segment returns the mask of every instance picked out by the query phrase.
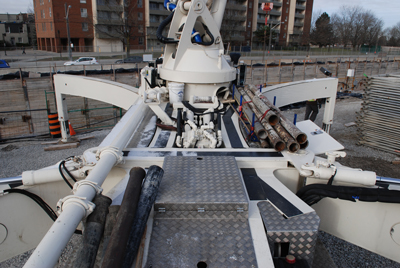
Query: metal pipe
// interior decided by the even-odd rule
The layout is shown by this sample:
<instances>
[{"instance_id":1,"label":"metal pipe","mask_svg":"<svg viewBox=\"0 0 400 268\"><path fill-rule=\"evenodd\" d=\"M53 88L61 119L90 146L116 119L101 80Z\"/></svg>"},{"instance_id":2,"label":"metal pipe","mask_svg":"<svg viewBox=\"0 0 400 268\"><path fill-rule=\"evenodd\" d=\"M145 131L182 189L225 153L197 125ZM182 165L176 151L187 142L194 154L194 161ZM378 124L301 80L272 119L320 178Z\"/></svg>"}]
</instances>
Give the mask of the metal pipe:
<instances>
[{"instance_id":1,"label":"metal pipe","mask_svg":"<svg viewBox=\"0 0 400 268\"><path fill-rule=\"evenodd\" d=\"M279 118L275 112L274 111L273 107L269 107L257 96L248 88L248 84L242 89L245 91L240 93L243 94L247 94L252 102L261 113L264 117L263 119L267 121L272 127L278 123L279 123ZM263 114L266 113L265 115Z\"/></svg>"},{"instance_id":2,"label":"metal pipe","mask_svg":"<svg viewBox=\"0 0 400 268\"><path fill-rule=\"evenodd\" d=\"M118 153L120 153L132 136L142 118L141 114L146 110L147 105L141 103L131 107L119 123L113 130L108 136L112 139L111 146L118 151L108 150L103 151L99 160L96 165L85 180L89 182L88 184L82 184L75 193L76 199L91 201L96 194L96 190L91 184L97 185L101 186L114 165L118 164L119 158ZM55 266L63 250L77 227L81 221L86 215L87 211L77 202L70 202L63 204L61 215L57 219L41 241L26 263L24 267L38 267L43 268L47 267L51 268Z\"/></svg>"},{"instance_id":3,"label":"metal pipe","mask_svg":"<svg viewBox=\"0 0 400 268\"><path fill-rule=\"evenodd\" d=\"M246 92L250 97L253 96L252 98L253 102L258 99L261 103L260 106L257 105L258 101L256 102L255 103L258 108L274 110L277 115L278 120L277 123L280 122L280 123L291 136L300 144L305 143L307 140L307 135L303 132L298 129L294 124L283 115L279 109L275 106L266 98L261 98L254 93L256 89L254 87L252 91L248 89L247 88ZM279 116L280 118L282 120L279 120Z\"/></svg>"},{"instance_id":4,"label":"metal pipe","mask_svg":"<svg viewBox=\"0 0 400 268\"><path fill-rule=\"evenodd\" d=\"M17 177L1 178L0 179L0 185L11 184L22 184L22 176L15 176Z\"/></svg>"},{"instance_id":5,"label":"metal pipe","mask_svg":"<svg viewBox=\"0 0 400 268\"><path fill-rule=\"evenodd\" d=\"M291 136L280 124L278 124L274 126L274 127L279 136L284 140L289 151L293 153L298 151L300 148L300 146Z\"/></svg>"},{"instance_id":6,"label":"metal pipe","mask_svg":"<svg viewBox=\"0 0 400 268\"><path fill-rule=\"evenodd\" d=\"M275 150L279 152L280 151L284 150L286 147L285 143L282 140L270 124L263 120L261 124L266 131L268 138L272 145ZM251 101L250 97L246 94L244 93L243 89L239 89L235 91L241 91L244 95L245 101L247 102L246 105L248 105L255 114L257 118L261 118L262 114L261 113ZM242 93L238 93L239 95Z\"/></svg>"},{"instance_id":7,"label":"metal pipe","mask_svg":"<svg viewBox=\"0 0 400 268\"><path fill-rule=\"evenodd\" d=\"M266 139L268 136L267 132L259 121L257 121L256 123L255 121L254 128L256 135L262 139ZM247 103L242 106L242 110L244 113L248 121L251 122L252 118L253 111L251 108L251 107L250 103ZM238 104L239 102L240 104L240 96L242 96L238 90L235 90L234 93L234 97ZM245 100L246 102L246 97Z\"/></svg>"},{"instance_id":8,"label":"metal pipe","mask_svg":"<svg viewBox=\"0 0 400 268\"><path fill-rule=\"evenodd\" d=\"M142 182L146 174L143 168L135 167L130 170L130 176L118 214L116 222L104 256L104 259L101 267L120 267L122 266L127 247L126 247L129 235L136 212L139 200Z\"/></svg>"}]
</instances>

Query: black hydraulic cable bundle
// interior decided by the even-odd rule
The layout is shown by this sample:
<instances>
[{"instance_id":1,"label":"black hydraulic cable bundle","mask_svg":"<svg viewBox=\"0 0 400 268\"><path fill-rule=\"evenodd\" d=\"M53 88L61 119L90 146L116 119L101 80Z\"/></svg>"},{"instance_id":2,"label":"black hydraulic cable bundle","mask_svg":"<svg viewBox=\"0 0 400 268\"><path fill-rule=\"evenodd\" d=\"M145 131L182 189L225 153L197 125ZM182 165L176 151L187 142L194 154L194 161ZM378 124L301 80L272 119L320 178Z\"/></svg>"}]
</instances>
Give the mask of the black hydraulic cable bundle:
<instances>
[{"instance_id":1,"label":"black hydraulic cable bundle","mask_svg":"<svg viewBox=\"0 0 400 268\"><path fill-rule=\"evenodd\" d=\"M339 186L320 184L310 184L300 189L296 194L300 198L306 203L310 206L317 203L325 197L336 198L355 202L356 200L368 202L400 203L400 191L377 188L354 187L344 186Z\"/></svg>"},{"instance_id":2,"label":"black hydraulic cable bundle","mask_svg":"<svg viewBox=\"0 0 400 268\"><path fill-rule=\"evenodd\" d=\"M178 43L179 41L172 38L164 37L162 34L162 33L165 28L172 20L174 15L174 11L170 13L170 15L163 21L162 21L158 28L156 32L157 39L162 43L166 44L171 43Z\"/></svg>"},{"instance_id":3,"label":"black hydraulic cable bundle","mask_svg":"<svg viewBox=\"0 0 400 268\"><path fill-rule=\"evenodd\" d=\"M65 176L62 169L63 168L71 179L75 182L77 182L77 181L74 177L66 167L65 164L66 160L62 160L64 161L61 161L58 168L59 168L60 175L61 175L63 179L70 188L72 189L73 187L69 182L67 178Z\"/></svg>"},{"instance_id":4,"label":"black hydraulic cable bundle","mask_svg":"<svg viewBox=\"0 0 400 268\"><path fill-rule=\"evenodd\" d=\"M46 213L54 222L58 217L58 216L54 210L41 198L37 195L28 191L21 189L5 189L4 192L7 193L18 193L26 196L30 198L38 204ZM75 230L75 233L78 234L82 234L82 231L79 230Z\"/></svg>"}]
</instances>

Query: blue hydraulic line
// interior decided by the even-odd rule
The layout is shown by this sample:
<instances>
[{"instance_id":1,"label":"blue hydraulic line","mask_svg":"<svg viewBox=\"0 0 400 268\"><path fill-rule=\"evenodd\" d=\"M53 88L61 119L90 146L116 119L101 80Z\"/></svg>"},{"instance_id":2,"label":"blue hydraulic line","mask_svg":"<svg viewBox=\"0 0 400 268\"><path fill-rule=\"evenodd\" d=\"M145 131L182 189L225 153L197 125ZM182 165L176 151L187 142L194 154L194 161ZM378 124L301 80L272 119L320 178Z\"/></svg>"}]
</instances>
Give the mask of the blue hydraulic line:
<instances>
[{"instance_id":1,"label":"blue hydraulic line","mask_svg":"<svg viewBox=\"0 0 400 268\"><path fill-rule=\"evenodd\" d=\"M176 5L172 3L168 0L165 0L164 2L164 6L167 10L172 12L173 11L175 10L176 6Z\"/></svg>"},{"instance_id":2,"label":"blue hydraulic line","mask_svg":"<svg viewBox=\"0 0 400 268\"><path fill-rule=\"evenodd\" d=\"M192 30L192 35L196 43L201 43L202 41L200 34L198 32L197 33L195 29Z\"/></svg>"},{"instance_id":3,"label":"blue hydraulic line","mask_svg":"<svg viewBox=\"0 0 400 268\"><path fill-rule=\"evenodd\" d=\"M167 10L172 12L173 11L176 9L176 5L172 3L168 0L164 0L164 6ZM202 41L202 39L199 33L194 29L193 28L192 35L193 37L195 42L197 43L201 43Z\"/></svg>"}]
</instances>

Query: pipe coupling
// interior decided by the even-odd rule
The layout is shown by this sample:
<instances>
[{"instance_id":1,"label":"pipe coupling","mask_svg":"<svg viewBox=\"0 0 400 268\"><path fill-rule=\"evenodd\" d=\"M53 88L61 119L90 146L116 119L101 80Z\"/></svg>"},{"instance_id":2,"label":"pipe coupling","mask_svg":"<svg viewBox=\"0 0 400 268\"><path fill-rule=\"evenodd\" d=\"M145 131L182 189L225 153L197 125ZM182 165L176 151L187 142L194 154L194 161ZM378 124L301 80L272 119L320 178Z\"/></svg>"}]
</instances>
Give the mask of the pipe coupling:
<instances>
[{"instance_id":1,"label":"pipe coupling","mask_svg":"<svg viewBox=\"0 0 400 268\"><path fill-rule=\"evenodd\" d=\"M102 148L97 151L96 154L96 160L99 161L103 154L108 153L112 154L115 156L116 160L115 166L116 165L122 162L123 162L123 155L122 151L119 150L119 148L111 146L107 146L107 147Z\"/></svg>"},{"instance_id":2,"label":"pipe coupling","mask_svg":"<svg viewBox=\"0 0 400 268\"><path fill-rule=\"evenodd\" d=\"M86 217L92 213L95 208L95 204L89 201L84 197L81 197L73 195L69 195L61 199L57 202L57 213L60 215L66 205L73 204L79 205L82 209Z\"/></svg>"},{"instance_id":3,"label":"pipe coupling","mask_svg":"<svg viewBox=\"0 0 400 268\"><path fill-rule=\"evenodd\" d=\"M75 194L80 186L85 185L91 186L96 192L96 194L101 194L103 190L97 183L92 181L86 180L82 180L75 183L72 190L74 194Z\"/></svg>"}]
</instances>

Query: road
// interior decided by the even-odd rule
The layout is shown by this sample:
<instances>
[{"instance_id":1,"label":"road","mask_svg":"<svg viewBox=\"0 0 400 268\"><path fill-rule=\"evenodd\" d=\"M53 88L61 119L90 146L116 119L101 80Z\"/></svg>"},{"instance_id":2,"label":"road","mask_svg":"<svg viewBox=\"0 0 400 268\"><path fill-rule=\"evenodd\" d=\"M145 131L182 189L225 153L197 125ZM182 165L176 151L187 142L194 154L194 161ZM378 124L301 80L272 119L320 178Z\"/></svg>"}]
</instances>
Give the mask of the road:
<instances>
[{"instance_id":1,"label":"road","mask_svg":"<svg viewBox=\"0 0 400 268\"><path fill-rule=\"evenodd\" d=\"M68 57L68 52L58 53L38 50L26 49L26 54L22 54L22 50L17 50L7 51L7 55L4 55L4 51L0 51L0 59L4 59L9 63L11 68L41 67L58 66L62 66L66 60L59 60L60 56L64 58ZM363 60L367 59L371 60L379 55L374 54L367 54L359 55L361 54L347 55L310 55L307 57L306 52L300 51L295 52L287 51L272 51L270 54L266 53L264 59L269 61L274 60L276 61L281 59L288 62L299 60L301 61L305 59L316 60L325 60L329 58L335 59L339 58L348 59L348 58L353 59L359 58ZM121 52L73 52L73 58L88 56L96 57L100 64L113 64L115 61L124 57L125 53ZM252 60L256 62L262 62L263 57L262 52L257 56L246 56L248 52L243 52L241 59L248 60ZM141 51L131 51L131 54L137 53L146 54L152 54L157 57L161 52L145 52ZM102 59L105 57L111 57L107 59Z\"/></svg>"}]
</instances>

